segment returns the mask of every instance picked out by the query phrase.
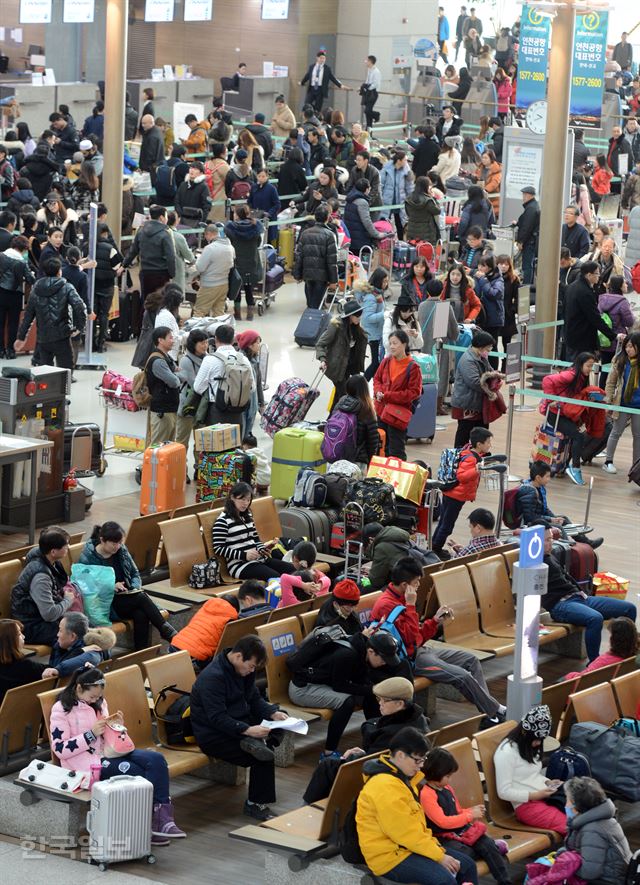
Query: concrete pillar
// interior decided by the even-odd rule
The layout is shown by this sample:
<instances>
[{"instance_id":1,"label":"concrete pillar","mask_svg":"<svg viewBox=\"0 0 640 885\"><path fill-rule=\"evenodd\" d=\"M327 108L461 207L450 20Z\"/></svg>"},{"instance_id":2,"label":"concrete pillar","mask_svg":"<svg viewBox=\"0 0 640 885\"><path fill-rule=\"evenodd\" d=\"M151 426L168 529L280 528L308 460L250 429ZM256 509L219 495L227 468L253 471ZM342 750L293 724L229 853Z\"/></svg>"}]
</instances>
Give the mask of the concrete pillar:
<instances>
[{"instance_id":1,"label":"concrete pillar","mask_svg":"<svg viewBox=\"0 0 640 885\"><path fill-rule=\"evenodd\" d=\"M354 88L354 93L336 93L336 101L346 95L348 121L352 122L360 117L360 99L356 92L366 76L365 59L368 54L375 54L382 76L381 92L404 92L400 76L393 71L393 55L411 55L411 47L419 37L427 37L435 42L438 7L438 0L395 0L391 3L386 0L339 0L338 15L337 59L334 67L343 83ZM383 119L401 119L404 103L401 98L381 94L375 108L382 113ZM415 82L415 60L412 64L412 82Z\"/></svg>"},{"instance_id":2,"label":"concrete pillar","mask_svg":"<svg viewBox=\"0 0 640 885\"><path fill-rule=\"evenodd\" d=\"M63 24L63 0L53 0L52 9L52 22L45 26L45 53L48 67L53 68L58 83L66 83L79 81L81 77L82 26L78 24Z\"/></svg>"},{"instance_id":3,"label":"concrete pillar","mask_svg":"<svg viewBox=\"0 0 640 885\"><path fill-rule=\"evenodd\" d=\"M549 67L548 106L544 151L547 158L553 158L552 162L545 163L545 170L541 190L541 214L536 287L536 322L551 322L556 320L561 234L564 204L564 177L566 162L568 117L569 113L575 13L572 0L557 6L557 15L552 24L551 47ZM555 336L555 327L544 329L542 356L549 359L554 358Z\"/></svg>"},{"instance_id":4,"label":"concrete pillar","mask_svg":"<svg viewBox=\"0 0 640 885\"><path fill-rule=\"evenodd\" d=\"M107 205L111 222L110 226L115 239L119 244L121 227L124 139L124 115L126 84L127 36L128 24L128 0L106 0L106 55L105 88L104 165L103 175L102 200Z\"/></svg>"},{"instance_id":5,"label":"concrete pillar","mask_svg":"<svg viewBox=\"0 0 640 885\"><path fill-rule=\"evenodd\" d=\"M106 33L106 0L95 0L94 11L94 22L84 27L84 69L87 83L96 83L105 78L105 55Z\"/></svg>"}]
</instances>

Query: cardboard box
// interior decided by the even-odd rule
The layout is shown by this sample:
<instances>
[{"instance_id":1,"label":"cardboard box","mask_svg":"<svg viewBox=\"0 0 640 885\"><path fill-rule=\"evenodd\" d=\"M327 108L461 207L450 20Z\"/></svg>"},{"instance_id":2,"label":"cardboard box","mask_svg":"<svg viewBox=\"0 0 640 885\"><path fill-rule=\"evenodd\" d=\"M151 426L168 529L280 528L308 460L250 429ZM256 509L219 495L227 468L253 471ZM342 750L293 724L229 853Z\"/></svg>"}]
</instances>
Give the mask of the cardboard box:
<instances>
[{"instance_id":1,"label":"cardboard box","mask_svg":"<svg viewBox=\"0 0 640 885\"><path fill-rule=\"evenodd\" d=\"M221 452L233 449L239 447L241 443L240 427L236 424L216 424L211 426L194 430L195 447L197 451L217 452Z\"/></svg>"}]
</instances>

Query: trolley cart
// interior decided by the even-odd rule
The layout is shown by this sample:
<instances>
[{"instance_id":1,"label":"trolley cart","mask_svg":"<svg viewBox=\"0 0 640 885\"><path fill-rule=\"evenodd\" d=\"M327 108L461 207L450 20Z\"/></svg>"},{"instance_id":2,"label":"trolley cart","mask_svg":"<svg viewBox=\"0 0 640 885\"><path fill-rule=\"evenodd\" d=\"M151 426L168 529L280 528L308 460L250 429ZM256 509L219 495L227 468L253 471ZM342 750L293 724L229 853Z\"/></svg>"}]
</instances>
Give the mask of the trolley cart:
<instances>
[{"instance_id":1,"label":"trolley cart","mask_svg":"<svg viewBox=\"0 0 640 885\"><path fill-rule=\"evenodd\" d=\"M109 428L109 412L113 411L122 415L126 414L131 415L141 414L141 410L134 412L129 411L118 398L113 399L113 391L100 387L97 388L100 402L104 410L103 429L103 444L101 465L97 475L102 476L108 467L108 463L105 457L107 451L126 456L135 457L143 457L146 441L146 426L143 435L126 432L113 432L113 441L112 445L107 445L107 436ZM144 415L149 414L145 410Z\"/></svg>"},{"instance_id":2,"label":"trolley cart","mask_svg":"<svg viewBox=\"0 0 640 885\"><path fill-rule=\"evenodd\" d=\"M345 562L342 578L350 578L359 583L362 576L362 565L364 549L364 543L363 538L365 521L363 507L356 502L349 502L345 506L343 512L344 547Z\"/></svg>"},{"instance_id":3,"label":"trolley cart","mask_svg":"<svg viewBox=\"0 0 640 885\"><path fill-rule=\"evenodd\" d=\"M494 455L482 460L478 468L479 472L483 475L486 488L491 491L498 491L498 504L496 510L496 527L501 526L504 503L504 491L509 468L506 462L506 455Z\"/></svg>"}]
</instances>

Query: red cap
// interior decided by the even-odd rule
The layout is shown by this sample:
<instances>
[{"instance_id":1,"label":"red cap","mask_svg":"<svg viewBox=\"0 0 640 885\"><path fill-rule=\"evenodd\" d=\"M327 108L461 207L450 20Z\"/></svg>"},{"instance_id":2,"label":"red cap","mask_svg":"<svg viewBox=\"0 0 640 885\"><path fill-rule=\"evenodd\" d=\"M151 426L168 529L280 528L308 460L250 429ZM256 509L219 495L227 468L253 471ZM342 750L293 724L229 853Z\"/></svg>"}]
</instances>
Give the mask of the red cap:
<instances>
[{"instance_id":1,"label":"red cap","mask_svg":"<svg viewBox=\"0 0 640 885\"><path fill-rule=\"evenodd\" d=\"M240 333L236 336L236 340L240 348L243 350L249 347L261 337L257 331L249 329L251 330L246 330Z\"/></svg>"},{"instance_id":2,"label":"red cap","mask_svg":"<svg viewBox=\"0 0 640 885\"><path fill-rule=\"evenodd\" d=\"M333 589L333 595L335 600L339 602L346 602L357 603L360 599L360 591L356 583L350 579L345 579L338 582Z\"/></svg>"}]
</instances>

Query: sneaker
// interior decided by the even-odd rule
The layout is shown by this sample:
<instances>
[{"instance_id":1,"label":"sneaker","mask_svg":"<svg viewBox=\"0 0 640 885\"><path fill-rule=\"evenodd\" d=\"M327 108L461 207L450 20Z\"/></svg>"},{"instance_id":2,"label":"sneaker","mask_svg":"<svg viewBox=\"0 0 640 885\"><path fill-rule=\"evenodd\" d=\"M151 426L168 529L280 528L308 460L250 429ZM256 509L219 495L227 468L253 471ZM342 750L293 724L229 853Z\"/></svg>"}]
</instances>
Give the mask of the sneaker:
<instances>
[{"instance_id":1,"label":"sneaker","mask_svg":"<svg viewBox=\"0 0 640 885\"><path fill-rule=\"evenodd\" d=\"M508 844L506 840L502 839L495 839L494 842L497 849L500 854L504 856L508 854Z\"/></svg>"},{"instance_id":2,"label":"sneaker","mask_svg":"<svg viewBox=\"0 0 640 885\"><path fill-rule=\"evenodd\" d=\"M240 749L252 756L257 760L263 762L273 761L274 757L274 753L266 744L263 740L249 737L244 737L240 742Z\"/></svg>"},{"instance_id":3,"label":"sneaker","mask_svg":"<svg viewBox=\"0 0 640 885\"><path fill-rule=\"evenodd\" d=\"M576 485L583 486L585 485L581 469L571 466L566 468L566 472L569 477Z\"/></svg>"},{"instance_id":4,"label":"sneaker","mask_svg":"<svg viewBox=\"0 0 640 885\"><path fill-rule=\"evenodd\" d=\"M167 837L163 835L156 833L152 832L151 837L151 847L169 846L171 840Z\"/></svg>"},{"instance_id":5,"label":"sneaker","mask_svg":"<svg viewBox=\"0 0 640 885\"><path fill-rule=\"evenodd\" d=\"M181 838L186 838L186 834L175 825L173 807L171 802L166 803L161 803L153 805L152 826L152 835L168 839Z\"/></svg>"},{"instance_id":6,"label":"sneaker","mask_svg":"<svg viewBox=\"0 0 640 885\"><path fill-rule=\"evenodd\" d=\"M255 803L250 803L247 799L244 804L243 811L244 814L255 819L263 822L272 819L276 816L268 806Z\"/></svg>"},{"instance_id":7,"label":"sneaker","mask_svg":"<svg viewBox=\"0 0 640 885\"><path fill-rule=\"evenodd\" d=\"M606 456L606 451L602 451L594 456L594 459L598 459L605 458Z\"/></svg>"},{"instance_id":8,"label":"sneaker","mask_svg":"<svg viewBox=\"0 0 640 885\"><path fill-rule=\"evenodd\" d=\"M342 754L338 751L333 751L330 753L321 753L319 757L319 763L325 762L325 761L333 759L342 759Z\"/></svg>"},{"instance_id":9,"label":"sneaker","mask_svg":"<svg viewBox=\"0 0 640 885\"><path fill-rule=\"evenodd\" d=\"M602 470L610 474L617 474L617 469L614 464L614 463L610 461L606 461L602 466Z\"/></svg>"}]
</instances>

